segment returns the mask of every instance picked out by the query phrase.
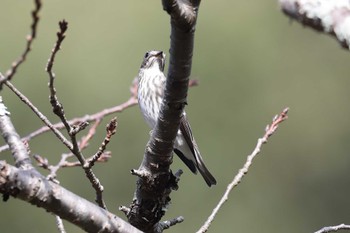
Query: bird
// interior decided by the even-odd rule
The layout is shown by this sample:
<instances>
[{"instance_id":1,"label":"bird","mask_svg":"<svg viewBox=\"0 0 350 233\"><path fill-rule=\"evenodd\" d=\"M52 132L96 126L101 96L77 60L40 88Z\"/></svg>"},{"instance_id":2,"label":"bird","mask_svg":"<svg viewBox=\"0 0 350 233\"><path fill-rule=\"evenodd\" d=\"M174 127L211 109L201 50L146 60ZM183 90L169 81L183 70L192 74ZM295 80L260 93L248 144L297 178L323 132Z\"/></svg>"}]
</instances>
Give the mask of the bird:
<instances>
[{"instance_id":1,"label":"bird","mask_svg":"<svg viewBox=\"0 0 350 233\"><path fill-rule=\"evenodd\" d=\"M143 117L152 130L155 127L158 117L164 93L166 81L166 76L164 75L165 57L165 53L161 51L152 50L145 53L138 75L138 101ZM174 144L174 151L193 173L196 174L198 170L209 187L216 184L216 180L206 167L195 140L193 136L191 128L186 116L186 112L184 110L181 116L179 129L176 136Z\"/></svg>"}]
</instances>

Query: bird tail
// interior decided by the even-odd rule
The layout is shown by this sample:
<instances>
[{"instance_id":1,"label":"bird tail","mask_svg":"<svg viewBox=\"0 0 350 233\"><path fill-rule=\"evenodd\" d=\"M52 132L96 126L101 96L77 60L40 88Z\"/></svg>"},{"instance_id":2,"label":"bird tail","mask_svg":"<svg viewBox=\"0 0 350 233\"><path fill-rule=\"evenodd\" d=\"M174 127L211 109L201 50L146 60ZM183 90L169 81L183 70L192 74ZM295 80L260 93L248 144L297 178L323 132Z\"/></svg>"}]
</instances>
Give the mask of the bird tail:
<instances>
[{"instance_id":1,"label":"bird tail","mask_svg":"<svg viewBox=\"0 0 350 233\"><path fill-rule=\"evenodd\" d=\"M174 151L178 156L187 166L194 174L196 174L198 169L200 173L206 182L209 187L216 184L216 180L206 167L198 150L199 149L195 149L194 154L195 160L191 160L186 157L180 150L176 149L174 149Z\"/></svg>"},{"instance_id":2,"label":"bird tail","mask_svg":"<svg viewBox=\"0 0 350 233\"><path fill-rule=\"evenodd\" d=\"M200 154L197 148L195 148L195 156L197 164L197 167L200 173L209 187L212 185L216 185L217 184L216 180L212 174L209 171L206 167Z\"/></svg>"}]
</instances>

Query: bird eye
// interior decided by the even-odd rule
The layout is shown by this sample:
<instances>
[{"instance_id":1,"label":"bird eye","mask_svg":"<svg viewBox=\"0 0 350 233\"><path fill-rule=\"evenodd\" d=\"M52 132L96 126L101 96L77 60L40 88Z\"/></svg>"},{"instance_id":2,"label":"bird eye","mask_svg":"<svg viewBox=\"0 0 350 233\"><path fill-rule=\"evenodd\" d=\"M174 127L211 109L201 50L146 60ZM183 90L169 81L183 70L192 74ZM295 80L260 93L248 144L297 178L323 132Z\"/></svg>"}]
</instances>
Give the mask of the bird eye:
<instances>
[{"instance_id":1,"label":"bird eye","mask_svg":"<svg viewBox=\"0 0 350 233\"><path fill-rule=\"evenodd\" d=\"M149 56L149 52L146 52L145 57L143 58L147 58Z\"/></svg>"}]
</instances>

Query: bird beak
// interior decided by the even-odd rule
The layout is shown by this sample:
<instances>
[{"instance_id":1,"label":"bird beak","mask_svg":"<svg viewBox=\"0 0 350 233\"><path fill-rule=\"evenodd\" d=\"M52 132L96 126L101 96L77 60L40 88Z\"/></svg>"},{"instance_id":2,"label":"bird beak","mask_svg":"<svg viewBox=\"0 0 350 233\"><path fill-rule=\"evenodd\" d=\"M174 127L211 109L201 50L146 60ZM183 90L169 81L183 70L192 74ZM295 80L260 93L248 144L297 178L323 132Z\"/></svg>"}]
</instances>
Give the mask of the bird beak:
<instances>
[{"instance_id":1,"label":"bird beak","mask_svg":"<svg viewBox=\"0 0 350 233\"><path fill-rule=\"evenodd\" d=\"M163 51L158 51L160 52L156 54L156 57L163 59L165 58L165 53L164 55Z\"/></svg>"},{"instance_id":2,"label":"bird beak","mask_svg":"<svg viewBox=\"0 0 350 233\"><path fill-rule=\"evenodd\" d=\"M156 56L160 63L160 67L161 71L164 71L165 63L165 53L163 51L159 51L155 56Z\"/></svg>"}]
</instances>

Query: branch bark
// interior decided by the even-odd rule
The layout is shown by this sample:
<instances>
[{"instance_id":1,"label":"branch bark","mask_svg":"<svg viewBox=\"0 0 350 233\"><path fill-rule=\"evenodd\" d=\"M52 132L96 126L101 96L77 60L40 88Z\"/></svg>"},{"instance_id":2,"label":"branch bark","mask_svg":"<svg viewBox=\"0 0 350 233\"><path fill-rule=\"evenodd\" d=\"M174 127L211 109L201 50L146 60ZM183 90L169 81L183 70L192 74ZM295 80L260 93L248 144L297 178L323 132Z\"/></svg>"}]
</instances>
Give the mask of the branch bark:
<instances>
[{"instance_id":1,"label":"branch bark","mask_svg":"<svg viewBox=\"0 0 350 233\"><path fill-rule=\"evenodd\" d=\"M282 10L286 15L295 20L306 26L310 27L318 31L326 33L336 37L343 48L350 49L350 2L346 0L329 1L325 0L279 0Z\"/></svg>"},{"instance_id":2,"label":"branch bark","mask_svg":"<svg viewBox=\"0 0 350 233\"><path fill-rule=\"evenodd\" d=\"M30 203L53 213L83 229L87 232L103 232L107 233L116 232L125 232L129 233L133 232L137 233L141 232L120 218L109 212L67 190L51 181L49 181L34 169L26 169L28 170L19 169L8 164L4 161L0 161L0 192L6 195L10 195Z\"/></svg>"},{"instance_id":3,"label":"branch bark","mask_svg":"<svg viewBox=\"0 0 350 233\"><path fill-rule=\"evenodd\" d=\"M342 224L335 226L330 226L324 227L321 229L315 232L316 233L324 233L335 232L339 230L350 230L350 225Z\"/></svg>"},{"instance_id":4,"label":"branch bark","mask_svg":"<svg viewBox=\"0 0 350 233\"><path fill-rule=\"evenodd\" d=\"M128 219L131 224L144 231L149 232L161 232L164 228L164 224L159 222L165 213L166 209L169 204L170 199L169 195L173 189L177 189L177 179L170 170L172 159L173 144L179 127L180 120L186 101L189 79L191 71L195 29L200 1L196 0L184 1L186 0L162 0L163 8L170 15L171 23L171 28L170 59L166 85L163 102L161 108L159 118L147 145L142 163L139 169L132 172L139 176L134 198L130 208L126 212Z\"/></svg>"},{"instance_id":5,"label":"branch bark","mask_svg":"<svg viewBox=\"0 0 350 233\"><path fill-rule=\"evenodd\" d=\"M12 123L10 117L10 112L6 109L8 108L4 105L1 95L0 97L0 131L2 136L7 144L8 144L15 162L16 167L19 168L26 169L30 169L33 167L30 159L27 152L27 149L21 140Z\"/></svg>"},{"instance_id":6,"label":"branch bark","mask_svg":"<svg viewBox=\"0 0 350 233\"><path fill-rule=\"evenodd\" d=\"M141 232L115 215L76 195L53 182L48 180L37 171L31 164L27 149L21 140L14 127L9 116L10 114L0 98L0 131L5 141L9 144L13 157L15 161L16 167L10 165L4 161L0 161L0 193L2 193L5 201L11 196L23 200L53 213L83 229L88 232Z\"/></svg>"}]
</instances>

